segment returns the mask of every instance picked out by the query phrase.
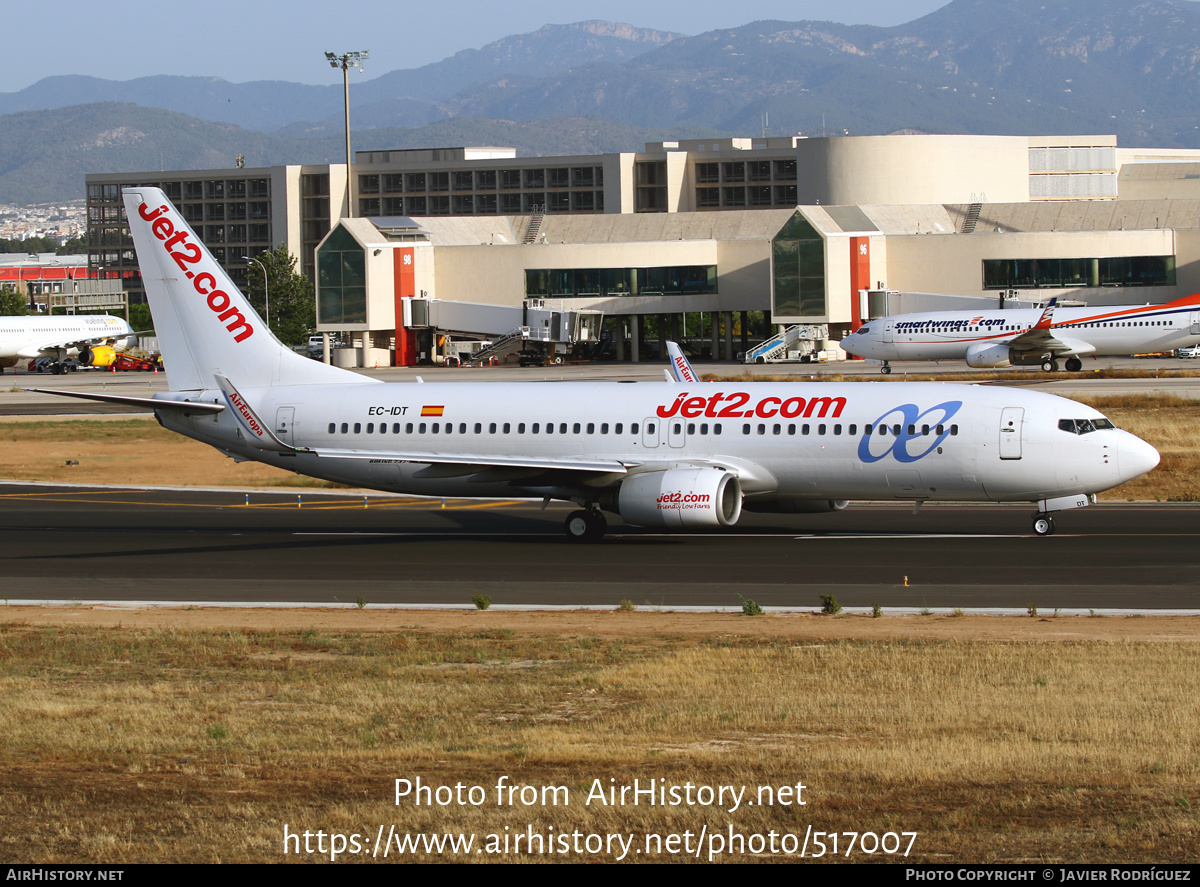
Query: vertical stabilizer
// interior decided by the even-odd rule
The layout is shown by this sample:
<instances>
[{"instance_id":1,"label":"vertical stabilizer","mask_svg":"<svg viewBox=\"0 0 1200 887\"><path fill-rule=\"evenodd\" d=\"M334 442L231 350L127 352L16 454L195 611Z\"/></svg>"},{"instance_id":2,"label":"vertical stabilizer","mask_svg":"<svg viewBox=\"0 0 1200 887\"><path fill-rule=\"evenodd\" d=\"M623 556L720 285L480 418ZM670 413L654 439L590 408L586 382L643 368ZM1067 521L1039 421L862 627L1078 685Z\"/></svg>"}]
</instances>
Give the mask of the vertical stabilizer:
<instances>
[{"instance_id":1,"label":"vertical stabilizer","mask_svg":"<svg viewBox=\"0 0 1200 887\"><path fill-rule=\"evenodd\" d=\"M310 360L292 351L275 337L160 189L134 186L123 191L126 214L172 390L184 391L219 388L218 376L227 377L243 389L283 385L376 382L363 376Z\"/></svg>"}]
</instances>

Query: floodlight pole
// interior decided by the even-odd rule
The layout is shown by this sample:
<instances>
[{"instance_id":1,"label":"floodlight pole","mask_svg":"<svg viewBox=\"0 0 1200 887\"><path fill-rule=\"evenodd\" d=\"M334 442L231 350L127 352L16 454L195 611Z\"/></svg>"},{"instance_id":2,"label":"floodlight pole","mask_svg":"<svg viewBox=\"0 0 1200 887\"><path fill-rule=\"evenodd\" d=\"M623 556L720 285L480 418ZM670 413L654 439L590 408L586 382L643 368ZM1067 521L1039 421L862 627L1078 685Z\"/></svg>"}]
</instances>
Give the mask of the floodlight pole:
<instances>
[{"instance_id":1,"label":"floodlight pole","mask_svg":"<svg viewBox=\"0 0 1200 887\"><path fill-rule=\"evenodd\" d=\"M265 316L264 320L269 332L269 302L268 273L265 264L259 259L250 257L247 261L257 263L262 269L264 276L264 300Z\"/></svg>"},{"instance_id":2,"label":"floodlight pole","mask_svg":"<svg viewBox=\"0 0 1200 887\"><path fill-rule=\"evenodd\" d=\"M332 52L326 51L325 56L332 68L341 68L343 75L344 89L346 167L346 191L345 195L346 211L346 217L351 218L355 216L352 200L352 174L349 107L348 72L349 68L356 67L363 71L362 63L369 58L369 50L344 53L340 56Z\"/></svg>"}]
</instances>

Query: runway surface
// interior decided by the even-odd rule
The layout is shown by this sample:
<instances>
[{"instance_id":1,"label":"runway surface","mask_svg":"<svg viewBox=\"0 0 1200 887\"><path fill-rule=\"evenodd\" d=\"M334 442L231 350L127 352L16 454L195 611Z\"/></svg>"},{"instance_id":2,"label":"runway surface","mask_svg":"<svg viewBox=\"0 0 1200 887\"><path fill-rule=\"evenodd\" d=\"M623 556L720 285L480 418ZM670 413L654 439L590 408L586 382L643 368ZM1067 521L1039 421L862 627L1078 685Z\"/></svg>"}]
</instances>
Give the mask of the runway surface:
<instances>
[{"instance_id":1,"label":"runway surface","mask_svg":"<svg viewBox=\"0 0 1200 887\"><path fill-rule=\"evenodd\" d=\"M927 506L915 517L909 505L861 505L833 515L745 516L734 530L687 535L625 528L613 517L609 535L598 544L569 543L561 532L566 506L420 499L357 496L277 495L228 491L88 489L0 484L0 575L6 600L60 600L278 602L469 605L472 594L487 594L497 604L614 606L626 597L640 606L738 606L739 594L764 606L817 608L822 594L834 594L843 606L972 608L1200 609L1200 504L1106 504L1058 514L1056 536L1040 538L1030 534L1031 506Z\"/></svg>"}]
</instances>

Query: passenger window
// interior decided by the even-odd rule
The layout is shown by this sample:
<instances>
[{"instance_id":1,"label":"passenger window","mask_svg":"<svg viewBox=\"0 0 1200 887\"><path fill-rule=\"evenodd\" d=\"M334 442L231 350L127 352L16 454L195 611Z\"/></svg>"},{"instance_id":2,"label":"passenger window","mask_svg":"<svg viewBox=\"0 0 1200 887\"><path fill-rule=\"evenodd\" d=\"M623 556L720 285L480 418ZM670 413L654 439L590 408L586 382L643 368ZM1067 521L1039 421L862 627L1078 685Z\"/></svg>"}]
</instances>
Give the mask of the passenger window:
<instances>
[{"instance_id":1,"label":"passenger window","mask_svg":"<svg viewBox=\"0 0 1200 887\"><path fill-rule=\"evenodd\" d=\"M572 429L574 434L578 434L581 433L581 423L574 423ZM564 434L565 432L565 426L564 428Z\"/></svg>"},{"instance_id":2,"label":"passenger window","mask_svg":"<svg viewBox=\"0 0 1200 887\"><path fill-rule=\"evenodd\" d=\"M592 436L595 432L595 423L587 423L587 434Z\"/></svg>"},{"instance_id":3,"label":"passenger window","mask_svg":"<svg viewBox=\"0 0 1200 887\"><path fill-rule=\"evenodd\" d=\"M478 434L482 433L482 423L475 423L474 430L474 434ZM494 424L492 428L494 434Z\"/></svg>"},{"instance_id":4,"label":"passenger window","mask_svg":"<svg viewBox=\"0 0 1200 887\"><path fill-rule=\"evenodd\" d=\"M497 423L489 423L489 433L494 435L497 431Z\"/></svg>"},{"instance_id":5,"label":"passenger window","mask_svg":"<svg viewBox=\"0 0 1200 887\"><path fill-rule=\"evenodd\" d=\"M336 425L335 423L330 423L328 427L328 432L331 434L335 433Z\"/></svg>"},{"instance_id":6,"label":"passenger window","mask_svg":"<svg viewBox=\"0 0 1200 887\"><path fill-rule=\"evenodd\" d=\"M354 433L356 434L360 434L361 432L361 423L355 423L354 426Z\"/></svg>"},{"instance_id":7,"label":"passenger window","mask_svg":"<svg viewBox=\"0 0 1200 887\"><path fill-rule=\"evenodd\" d=\"M701 423L700 428L700 432L703 436L708 434L708 423Z\"/></svg>"},{"instance_id":8,"label":"passenger window","mask_svg":"<svg viewBox=\"0 0 1200 887\"><path fill-rule=\"evenodd\" d=\"M426 423L419 423L419 434L425 434L427 428Z\"/></svg>"},{"instance_id":9,"label":"passenger window","mask_svg":"<svg viewBox=\"0 0 1200 887\"><path fill-rule=\"evenodd\" d=\"M459 433L463 434L467 433L467 427L466 423L460 423L459 429ZM476 431L478 434L478 426Z\"/></svg>"},{"instance_id":10,"label":"passenger window","mask_svg":"<svg viewBox=\"0 0 1200 887\"><path fill-rule=\"evenodd\" d=\"M630 423L630 434L634 435L638 435L638 423ZM618 423L617 429L617 433L620 433L620 426Z\"/></svg>"},{"instance_id":11,"label":"passenger window","mask_svg":"<svg viewBox=\"0 0 1200 887\"><path fill-rule=\"evenodd\" d=\"M760 423L757 430L759 435L764 435L766 429L765 424Z\"/></svg>"},{"instance_id":12,"label":"passenger window","mask_svg":"<svg viewBox=\"0 0 1200 887\"><path fill-rule=\"evenodd\" d=\"M802 436L806 436L810 434L810 425L806 423L801 426L801 432Z\"/></svg>"},{"instance_id":13,"label":"passenger window","mask_svg":"<svg viewBox=\"0 0 1200 887\"><path fill-rule=\"evenodd\" d=\"M694 423L688 423L687 428L687 435L691 435L695 434L696 427Z\"/></svg>"},{"instance_id":14,"label":"passenger window","mask_svg":"<svg viewBox=\"0 0 1200 887\"><path fill-rule=\"evenodd\" d=\"M850 424L848 430L848 434L852 436L857 434L857 424Z\"/></svg>"},{"instance_id":15,"label":"passenger window","mask_svg":"<svg viewBox=\"0 0 1200 887\"><path fill-rule=\"evenodd\" d=\"M413 423L406 423L406 429L405 433L411 435L413 432Z\"/></svg>"},{"instance_id":16,"label":"passenger window","mask_svg":"<svg viewBox=\"0 0 1200 887\"><path fill-rule=\"evenodd\" d=\"M841 435L842 431L842 426L839 424L834 424L833 431L834 435Z\"/></svg>"},{"instance_id":17,"label":"passenger window","mask_svg":"<svg viewBox=\"0 0 1200 887\"><path fill-rule=\"evenodd\" d=\"M374 433L374 423L368 423L367 426L367 434Z\"/></svg>"},{"instance_id":18,"label":"passenger window","mask_svg":"<svg viewBox=\"0 0 1200 887\"><path fill-rule=\"evenodd\" d=\"M751 424L743 424L743 434L748 436L751 432Z\"/></svg>"},{"instance_id":19,"label":"passenger window","mask_svg":"<svg viewBox=\"0 0 1200 887\"><path fill-rule=\"evenodd\" d=\"M826 424L818 424L818 435L822 436L826 434Z\"/></svg>"},{"instance_id":20,"label":"passenger window","mask_svg":"<svg viewBox=\"0 0 1200 887\"><path fill-rule=\"evenodd\" d=\"M950 432L951 436L957 436L958 432L958 426L955 424L951 425Z\"/></svg>"},{"instance_id":21,"label":"passenger window","mask_svg":"<svg viewBox=\"0 0 1200 887\"><path fill-rule=\"evenodd\" d=\"M609 432L609 427L608 423L601 423L600 430L601 435L607 435Z\"/></svg>"},{"instance_id":22,"label":"passenger window","mask_svg":"<svg viewBox=\"0 0 1200 887\"><path fill-rule=\"evenodd\" d=\"M647 424L646 429L647 434L654 434L656 431L656 424L652 422Z\"/></svg>"},{"instance_id":23,"label":"passenger window","mask_svg":"<svg viewBox=\"0 0 1200 887\"><path fill-rule=\"evenodd\" d=\"M509 434L510 432L510 423L504 423L503 426L503 433L505 434Z\"/></svg>"},{"instance_id":24,"label":"passenger window","mask_svg":"<svg viewBox=\"0 0 1200 887\"><path fill-rule=\"evenodd\" d=\"M716 435L720 435L722 432L722 425L719 423L713 425L713 433Z\"/></svg>"},{"instance_id":25,"label":"passenger window","mask_svg":"<svg viewBox=\"0 0 1200 887\"><path fill-rule=\"evenodd\" d=\"M940 436L944 434L944 425L940 424L936 428L936 433Z\"/></svg>"},{"instance_id":26,"label":"passenger window","mask_svg":"<svg viewBox=\"0 0 1200 887\"><path fill-rule=\"evenodd\" d=\"M781 434L782 428L781 424L773 424L773 435L777 435Z\"/></svg>"}]
</instances>

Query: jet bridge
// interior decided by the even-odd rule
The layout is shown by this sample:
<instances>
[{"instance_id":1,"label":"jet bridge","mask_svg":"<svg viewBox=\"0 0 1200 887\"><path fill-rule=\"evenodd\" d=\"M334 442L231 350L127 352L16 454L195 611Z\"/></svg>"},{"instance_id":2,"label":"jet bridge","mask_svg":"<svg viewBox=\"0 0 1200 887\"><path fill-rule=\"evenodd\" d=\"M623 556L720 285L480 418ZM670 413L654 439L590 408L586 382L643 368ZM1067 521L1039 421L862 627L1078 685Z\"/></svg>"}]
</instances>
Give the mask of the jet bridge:
<instances>
[{"instance_id":1,"label":"jet bridge","mask_svg":"<svg viewBox=\"0 0 1200 887\"><path fill-rule=\"evenodd\" d=\"M604 313L598 310L575 308L568 300L527 299L520 307L435 299L405 299L404 326L415 329L428 329L436 333L434 342L442 341L439 357L443 360L456 360L465 365L475 365L490 359L518 353L523 365L561 358L573 353L580 344L599 342ZM487 340L481 347L480 340Z\"/></svg>"}]
</instances>

